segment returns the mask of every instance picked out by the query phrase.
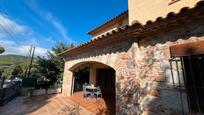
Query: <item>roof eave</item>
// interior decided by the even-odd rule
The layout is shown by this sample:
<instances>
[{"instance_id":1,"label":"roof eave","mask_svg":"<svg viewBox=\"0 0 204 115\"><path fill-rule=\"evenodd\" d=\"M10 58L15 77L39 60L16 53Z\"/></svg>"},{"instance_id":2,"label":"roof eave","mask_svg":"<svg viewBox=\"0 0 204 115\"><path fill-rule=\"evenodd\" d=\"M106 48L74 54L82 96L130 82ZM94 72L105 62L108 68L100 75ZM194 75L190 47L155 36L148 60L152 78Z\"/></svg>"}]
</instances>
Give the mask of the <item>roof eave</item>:
<instances>
[{"instance_id":1,"label":"roof eave","mask_svg":"<svg viewBox=\"0 0 204 115\"><path fill-rule=\"evenodd\" d=\"M89 46L93 44L99 43L101 40L110 38L114 35L118 33L130 30L134 30L135 31L139 34L144 33L142 34L146 33L145 34L149 31L153 31L158 29L160 30L168 25L176 25L184 23L184 22L188 20L183 19L183 17L188 17L187 19L194 20L192 19L198 17L204 18L204 1L201 1L197 3L197 5L193 8L191 8L185 7L180 10L179 13L176 14L172 12L168 13L168 14L165 18L163 17L159 17L154 21L149 20L145 25L143 25L139 23L135 23L131 25L120 28L107 33L106 35L101 35L103 36L96 38L98 39L91 40L76 47L65 51L59 54L59 56L64 57L68 56L66 55L71 55L76 51L83 48L87 48ZM180 17L180 19L181 20L177 21L174 19L177 18ZM194 16L190 16L193 15L190 13L195 12L196 12ZM189 18L189 17L193 17L191 18ZM179 23L178 24L174 24L177 23ZM192 15L189 15L190 14ZM169 21L171 22L168 22ZM155 26L156 25L158 26Z\"/></svg>"},{"instance_id":2,"label":"roof eave","mask_svg":"<svg viewBox=\"0 0 204 115\"><path fill-rule=\"evenodd\" d=\"M87 33L87 34L92 35L93 35L101 30L103 30L103 29L108 27L108 26L113 24L118 21L122 20L126 18L128 18L128 10L125 11L113 18L106 22L95 28Z\"/></svg>"}]
</instances>

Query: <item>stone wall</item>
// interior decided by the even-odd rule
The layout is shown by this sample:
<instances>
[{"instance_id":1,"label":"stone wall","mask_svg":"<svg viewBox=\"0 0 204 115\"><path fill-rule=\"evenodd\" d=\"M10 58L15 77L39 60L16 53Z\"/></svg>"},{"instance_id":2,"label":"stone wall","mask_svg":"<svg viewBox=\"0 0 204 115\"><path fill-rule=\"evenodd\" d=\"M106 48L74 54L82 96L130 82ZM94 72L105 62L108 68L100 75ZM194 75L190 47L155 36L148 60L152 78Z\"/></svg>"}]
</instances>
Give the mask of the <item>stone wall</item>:
<instances>
[{"instance_id":1,"label":"stone wall","mask_svg":"<svg viewBox=\"0 0 204 115\"><path fill-rule=\"evenodd\" d=\"M135 70L133 62L131 61L132 59L127 53L129 49L132 49L129 47L132 47L132 43L129 39L125 41L113 44L108 46L104 46L103 48L98 49L94 49L91 51L85 52L73 57L68 57L67 56L64 70L63 87L63 92L64 94L69 96L72 92L72 88L73 76L72 70L78 66L79 65L86 63L92 62L101 63L106 65L112 68L116 71L116 75L121 74L121 72L127 73L128 72L127 67L131 68L130 74L134 74L136 72L134 72ZM132 66L134 67L131 67ZM117 78L116 79L117 81Z\"/></svg>"},{"instance_id":2,"label":"stone wall","mask_svg":"<svg viewBox=\"0 0 204 115\"><path fill-rule=\"evenodd\" d=\"M204 39L204 23L200 20L176 28L172 28L165 32L152 36L142 39L139 43L139 49L137 61L138 65L138 70L139 92L139 96L135 99L139 104L138 108L139 108L141 113L144 114L182 114L182 107L184 112L188 112L187 98L185 92L180 93L178 89L172 86L172 82L170 80L171 76L169 59L171 58L170 53L170 46L178 44L193 42L198 42ZM132 100L135 100L133 96Z\"/></svg>"},{"instance_id":3,"label":"stone wall","mask_svg":"<svg viewBox=\"0 0 204 115\"><path fill-rule=\"evenodd\" d=\"M139 42L127 37L127 40L97 49L92 50L73 57L67 57L65 65L64 79L63 84L63 92L66 96L71 94L72 74L72 68L82 63L91 62L97 62L102 63L113 68L116 72L116 110L118 115L127 115L144 114L142 115L153 114L157 115L160 114L181 114L182 110L181 101L183 106L184 112L188 111L187 101L185 92L180 94L179 90L172 86L170 79L171 76L170 69L169 59L171 58L170 53L170 46L177 44L192 42L196 42L204 39L204 23L201 19L196 21L176 28L172 28L167 31L158 33L158 34L143 38ZM182 98L182 101L179 99L181 94Z\"/></svg>"}]
</instances>

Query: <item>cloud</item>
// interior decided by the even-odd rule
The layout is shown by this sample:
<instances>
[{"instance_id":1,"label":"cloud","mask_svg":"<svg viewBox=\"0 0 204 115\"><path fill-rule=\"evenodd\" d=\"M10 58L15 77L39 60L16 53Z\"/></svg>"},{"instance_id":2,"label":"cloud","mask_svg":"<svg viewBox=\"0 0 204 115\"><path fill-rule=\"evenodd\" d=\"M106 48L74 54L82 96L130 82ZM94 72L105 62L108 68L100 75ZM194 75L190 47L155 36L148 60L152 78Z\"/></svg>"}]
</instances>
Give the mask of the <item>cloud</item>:
<instances>
[{"instance_id":1,"label":"cloud","mask_svg":"<svg viewBox=\"0 0 204 115\"><path fill-rule=\"evenodd\" d=\"M47 52L49 49L41 47L42 46L46 46L48 44L52 44L56 42L50 38L52 37L45 37L37 35L37 33L33 31L32 30L32 29L25 25L19 24L15 21L12 19L8 18L8 16L4 14L0 13L0 46L4 47L6 51L2 54L9 54L24 55L24 56L28 55L28 52L31 44L35 45L36 47L35 56L45 56ZM40 42L39 40L40 38ZM43 42L43 45L42 44Z\"/></svg>"},{"instance_id":2,"label":"cloud","mask_svg":"<svg viewBox=\"0 0 204 115\"><path fill-rule=\"evenodd\" d=\"M4 47L6 51L2 54L11 54L22 55L27 56L30 48L30 45L26 44L18 44L11 40L8 40L0 38L0 45ZM49 49L44 48L39 46L36 46L35 52L35 56L45 56L45 55Z\"/></svg>"},{"instance_id":3,"label":"cloud","mask_svg":"<svg viewBox=\"0 0 204 115\"><path fill-rule=\"evenodd\" d=\"M59 34L56 36L63 38L69 42L70 43L74 43L72 39L68 36L66 28L62 25L60 21L49 12L43 10L39 8L37 4L36 5L34 0L30 0L28 4L32 4L28 6L32 6L32 10L44 20L49 23L49 25L55 29L51 31L50 30L51 35L45 35L41 33L38 33L32 29L33 28L29 26L22 23L18 23L18 22L7 15L2 13L0 13L0 46L4 47L6 51L2 55L6 54L27 55L31 44L32 44L36 45L35 56L46 56L47 52L47 51L51 50L49 48L55 44L58 43L54 40L52 35L53 35ZM52 34L54 32L55 30L54 34Z\"/></svg>"},{"instance_id":4,"label":"cloud","mask_svg":"<svg viewBox=\"0 0 204 115\"><path fill-rule=\"evenodd\" d=\"M49 21L50 21L50 22L61 35L61 36L67 40L68 40L69 43L73 43L74 42L69 36L68 38L67 32L65 28L66 27L62 27L64 26L58 21L57 22L57 18L56 20L55 17L49 12L47 12L46 15L46 20Z\"/></svg>"},{"instance_id":5,"label":"cloud","mask_svg":"<svg viewBox=\"0 0 204 115\"><path fill-rule=\"evenodd\" d=\"M10 40L5 40L0 38L0 45L3 46L11 46L15 44L15 42Z\"/></svg>"},{"instance_id":6,"label":"cloud","mask_svg":"<svg viewBox=\"0 0 204 115\"><path fill-rule=\"evenodd\" d=\"M46 37L48 38L44 38L44 42L46 42L47 44L47 42L51 44L55 44L58 43L54 40L53 39L52 37Z\"/></svg>"},{"instance_id":7,"label":"cloud","mask_svg":"<svg viewBox=\"0 0 204 115\"><path fill-rule=\"evenodd\" d=\"M61 23L56 17L54 17L52 13L44 10L41 8L39 6L36 2L35 0L29 0L31 1L27 2L27 4L31 9L31 10L41 17L41 18L45 20L49 23L51 24L61 37L62 37L70 43L75 43L75 41L73 40L68 36L66 28Z\"/></svg>"},{"instance_id":8,"label":"cloud","mask_svg":"<svg viewBox=\"0 0 204 115\"><path fill-rule=\"evenodd\" d=\"M27 31L28 29L26 26L22 25L19 24L15 22L8 18L9 17L1 13L0 14L0 33L3 34L17 34Z\"/></svg>"},{"instance_id":9,"label":"cloud","mask_svg":"<svg viewBox=\"0 0 204 115\"><path fill-rule=\"evenodd\" d=\"M16 49L18 53L20 53L22 55L27 55L30 48L30 45L22 45ZM40 47L35 47L35 56L45 56L45 55L48 51L48 49Z\"/></svg>"}]
</instances>

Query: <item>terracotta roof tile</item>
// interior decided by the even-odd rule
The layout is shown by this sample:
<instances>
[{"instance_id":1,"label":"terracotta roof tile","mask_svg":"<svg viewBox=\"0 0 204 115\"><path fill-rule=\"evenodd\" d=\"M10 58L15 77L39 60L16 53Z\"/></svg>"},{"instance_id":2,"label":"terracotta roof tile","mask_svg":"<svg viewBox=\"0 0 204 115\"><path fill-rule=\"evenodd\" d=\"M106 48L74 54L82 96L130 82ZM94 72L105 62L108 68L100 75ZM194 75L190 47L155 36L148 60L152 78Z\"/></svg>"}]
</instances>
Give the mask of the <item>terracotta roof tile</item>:
<instances>
[{"instance_id":1,"label":"terracotta roof tile","mask_svg":"<svg viewBox=\"0 0 204 115\"><path fill-rule=\"evenodd\" d=\"M187 16L192 13L195 15L195 17L190 16L190 19L196 18L196 16L199 16L204 15L204 1L201 1L197 3L194 8L190 8L186 7L182 8L177 14L173 12L168 13L166 16L167 17L158 17L154 22L151 20L147 21L145 25L143 25L140 23L136 21L134 24L125 26L125 27L120 28L107 33L106 35L101 35L103 36L98 37L95 39L91 40L76 47L65 51L59 54L61 56L62 56L67 53L74 50L81 48L86 45L91 44L98 41L105 39L107 39L111 36L120 32L127 31L131 29L140 33L141 32L150 31L154 31L152 30L158 28L158 25L160 25L159 28L161 29L162 27L161 25L166 25L165 26L177 23L185 23L182 21L176 20L174 19L181 18ZM162 23L165 22L169 20L174 20L167 23Z\"/></svg>"},{"instance_id":2,"label":"terracotta roof tile","mask_svg":"<svg viewBox=\"0 0 204 115\"><path fill-rule=\"evenodd\" d=\"M128 10L125 11L113 18L104 23L99 26L95 28L89 32L87 33L91 35L95 33L95 31L96 31L106 25L110 23L111 22L112 22L120 17L125 16L125 15L128 16Z\"/></svg>"}]
</instances>

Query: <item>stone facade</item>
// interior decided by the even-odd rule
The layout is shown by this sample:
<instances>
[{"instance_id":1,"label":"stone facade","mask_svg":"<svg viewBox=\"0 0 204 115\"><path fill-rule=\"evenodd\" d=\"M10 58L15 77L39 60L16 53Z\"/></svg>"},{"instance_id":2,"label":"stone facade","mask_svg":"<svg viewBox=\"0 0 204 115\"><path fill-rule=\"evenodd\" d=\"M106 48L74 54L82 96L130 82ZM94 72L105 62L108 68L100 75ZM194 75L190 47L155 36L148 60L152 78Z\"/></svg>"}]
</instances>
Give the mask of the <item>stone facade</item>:
<instances>
[{"instance_id":1,"label":"stone facade","mask_svg":"<svg viewBox=\"0 0 204 115\"><path fill-rule=\"evenodd\" d=\"M130 41L125 41L118 43L107 46L102 47L104 48L97 49L90 51L82 53L79 55L72 57L68 57L66 60L64 72L63 87L64 91L63 89L64 94L69 96L71 93L71 87L73 74L72 69L78 65L89 62L96 62L101 63L113 68L116 72L116 75L124 74L124 73L128 72L132 73L130 74L134 74L136 73L134 68L130 71L129 72L127 66L128 67L131 68L132 65L134 65L132 60L131 56L127 55L127 53L130 48L132 44L132 42ZM125 72L123 73L121 72Z\"/></svg>"},{"instance_id":2,"label":"stone facade","mask_svg":"<svg viewBox=\"0 0 204 115\"><path fill-rule=\"evenodd\" d=\"M200 40L204 40L204 22L201 20L197 20L192 22L187 25L185 25L169 29L168 31L160 32L159 31L156 35L152 35L137 41L131 38L127 38L126 40L96 49L82 53L73 57L67 57L64 70L63 93L68 96L71 95L72 89L72 82L73 77L72 68L83 63L90 62L97 62L102 63L108 66L113 68L116 72L116 114L121 115L132 115L139 114L146 115L153 114L158 115L169 114L181 114L183 107L184 112L188 112L188 109L186 95L183 91L182 95L183 106L181 106L181 101L179 95L179 90L172 86L170 78L171 77L169 59L171 58L170 53L170 46L177 44L193 42L199 42Z\"/></svg>"}]
</instances>

